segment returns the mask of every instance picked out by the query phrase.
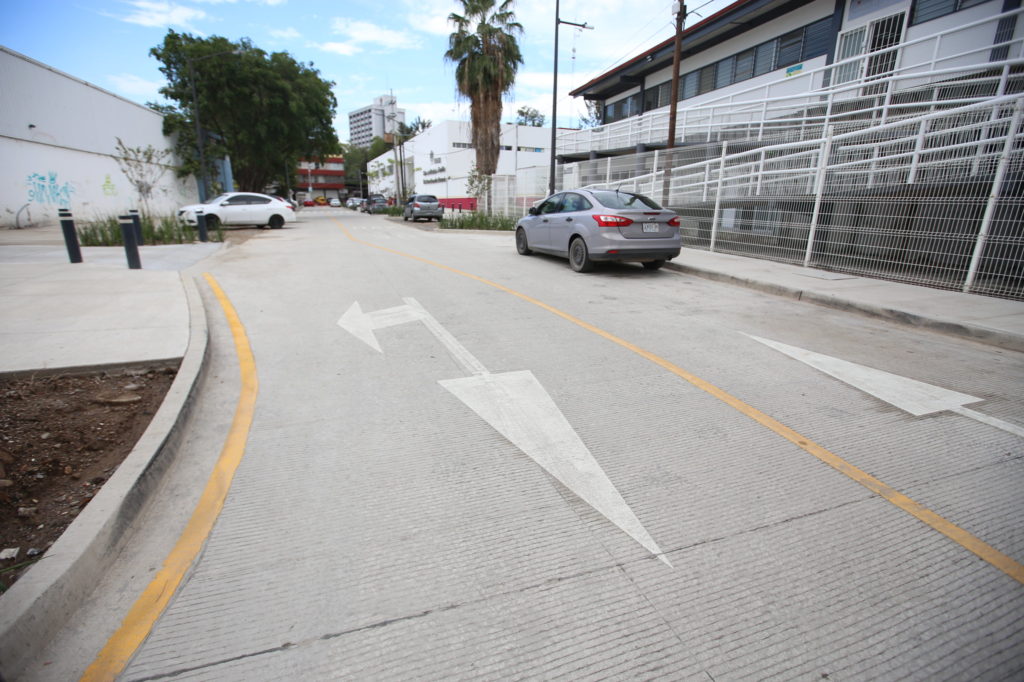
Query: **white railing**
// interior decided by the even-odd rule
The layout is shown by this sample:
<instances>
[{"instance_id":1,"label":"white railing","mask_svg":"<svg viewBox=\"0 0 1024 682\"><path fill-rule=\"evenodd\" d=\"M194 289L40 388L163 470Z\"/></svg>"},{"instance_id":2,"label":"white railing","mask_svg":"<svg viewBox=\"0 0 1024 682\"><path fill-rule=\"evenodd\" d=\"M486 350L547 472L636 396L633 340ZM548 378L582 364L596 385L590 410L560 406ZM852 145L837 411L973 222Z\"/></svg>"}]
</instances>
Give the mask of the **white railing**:
<instances>
[{"instance_id":1,"label":"white railing","mask_svg":"<svg viewBox=\"0 0 1024 682\"><path fill-rule=\"evenodd\" d=\"M839 62L681 108L678 116L676 144L729 139L810 139L821 135L825 126L846 124L854 127L927 113L936 107L970 103L1006 93L1012 70L1024 60L1024 37L997 43L993 42L1001 19L1024 14L1023 7L883 50L853 57ZM591 129L560 132L557 143L558 154L586 153L591 151L633 149L640 145L664 144L668 136L668 107ZM866 62L889 52L898 54L892 71L884 77L867 76ZM943 43L967 37L978 47L954 54L942 54ZM994 49L1007 48L1007 59L991 61ZM941 96L940 89L965 89L959 97ZM859 74L854 79L845 78L850 71ZM969 85L956 80L970 76ZM979 71L992 71L991 75L978 75Z\"/></svg>"},{"instance_id":2,"label":"white railing","mask_svg":"<svg viewBox=\"0 0 1024 682\"><path fill-rule=\"evenodd\" d=\"M683 217L683 233L686 245L934 286L1020 299L1024 296L1024 95L1016 94L840 134L834 125L818 140L780 143L731 152L729 140L667 152L658 151L563 166L562 186L616 187L646 194L676 209ZM680 163L685 155L699 160Z\"/></svg>"}]
</instances>

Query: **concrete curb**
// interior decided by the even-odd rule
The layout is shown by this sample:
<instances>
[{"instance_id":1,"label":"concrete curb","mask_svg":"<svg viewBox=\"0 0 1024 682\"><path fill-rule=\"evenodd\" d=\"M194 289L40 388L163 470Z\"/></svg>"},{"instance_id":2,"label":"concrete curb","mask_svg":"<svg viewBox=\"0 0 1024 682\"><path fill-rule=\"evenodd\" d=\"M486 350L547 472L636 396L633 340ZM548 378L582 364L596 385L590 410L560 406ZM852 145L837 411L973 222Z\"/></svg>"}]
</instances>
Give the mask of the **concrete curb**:
<instances>
[{"instance_id":1,"label":"concrete curb","mask_svg":"<svg viewBox=\"0 0 1024 682\"><path fill-rule=\"evenodd\" d=\"M175 378L162 404L134 448L90 503L37 563L0 598L0 679L18 679L70 614L82 605L96 582L122 550L125 535L177 453L184 436L184 430L206 363L209 336L206 315L197 286L193 280L182 275L181 279L189 309L189 341Z\"/></svg>"},{"instance_id":2,"label":"concrete curb","mask_svg":"<svg viewBox=\"0 0 1024 682\"><path fill-rule=\"evenodd\" d=\"M1018 335L991 329L983 326L961 323L917 314L884 306L857 302L837 296L779 284L771 283L678 263L668 262L665 267L678 272L699 276L703 278L745 287L771 294L845 311L850 311L936 332L959 337L1014 351L1024 351L1024 339Z\"/></svg>"}]
</instances>

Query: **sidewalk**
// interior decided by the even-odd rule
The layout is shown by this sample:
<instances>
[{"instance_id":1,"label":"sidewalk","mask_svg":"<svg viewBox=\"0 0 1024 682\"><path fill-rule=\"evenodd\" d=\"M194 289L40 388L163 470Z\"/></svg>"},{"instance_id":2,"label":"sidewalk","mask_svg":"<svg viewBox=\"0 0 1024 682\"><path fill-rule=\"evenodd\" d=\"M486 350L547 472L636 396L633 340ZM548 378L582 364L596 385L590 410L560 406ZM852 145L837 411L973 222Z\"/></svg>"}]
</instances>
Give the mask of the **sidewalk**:
<instances>
[{"instance_id":1,"label":"sidewalk","mask_svg":"<svg viewBox=\"0 0 1024 682\"><path fill-rule=\"evenodd\" d=\"M679 258L667 265L674 270L842 310L852 311L969 339L1016 351L1024 351L1024 302L963 293L821 270L794 265L732 255L685 249Z\"/></svg>"},{"instance_id":2,"label":"sidewalk","mask_svg":"<svg viewBox=\"0 0 1024 682\"><path fill-rule=\"evenodd\" d=\"M82 247L83 263L71 264L59 226L0 231L0 348L0 372L48 371L164 361L183 357L189 338L189 312L179 272L224 247L221 243L151 246L140 247L141 270L129 270L123 247Z\"/></svg>"}]
</instances>

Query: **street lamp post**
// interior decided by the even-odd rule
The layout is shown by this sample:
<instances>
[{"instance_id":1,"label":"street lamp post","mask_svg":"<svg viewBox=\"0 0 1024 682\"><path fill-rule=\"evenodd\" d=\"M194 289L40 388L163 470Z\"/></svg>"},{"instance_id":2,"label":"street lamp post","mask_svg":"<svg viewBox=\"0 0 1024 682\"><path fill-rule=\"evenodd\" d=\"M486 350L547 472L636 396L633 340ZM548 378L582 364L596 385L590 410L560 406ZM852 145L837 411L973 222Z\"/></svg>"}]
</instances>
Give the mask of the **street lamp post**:
<instances>
[{"instance_id":1,"label":"street lamp post","mask_svg":"<svg viewBox=\"0 0 1024 682\"><path fill-rule=\"evenodd\" d=\"M585 23L577 23L561 20L559 14L559 0L555 1L555 25L554 48L552 119L551 123L552 127L549 172L549 196L554 194L555 184L556 144L557 126L557 106L558 58L559 26L565 24L584 29L594 29Z\"/></svg>"},{"instance_id":2,"label":"street lamp post","mask_svg":"<svg viewBox=\"0 0 1024 682\"><path fill-rule=\"evenodd\" d=\"M200 181L199 190L201 202L205 202L207 195L207 178L204 148L204 137L202 132L196 87L196 78L194 66L195 62L229 54L242 54L242 49L229 50L194 58L185 57L189 68L191 93L196 132L196 141L198 149L200 172Z\"/></svg>"}]
</instances>

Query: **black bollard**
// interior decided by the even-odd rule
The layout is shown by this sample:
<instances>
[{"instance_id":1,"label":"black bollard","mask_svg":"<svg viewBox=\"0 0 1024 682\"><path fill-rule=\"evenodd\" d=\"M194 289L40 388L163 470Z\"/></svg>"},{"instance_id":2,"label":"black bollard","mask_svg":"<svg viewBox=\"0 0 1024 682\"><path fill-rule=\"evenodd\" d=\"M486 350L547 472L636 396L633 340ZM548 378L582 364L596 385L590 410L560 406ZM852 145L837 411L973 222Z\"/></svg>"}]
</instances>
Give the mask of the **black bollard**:
<instances>
[{"instance_id":1,"label":"black bollard","mask_svg":"<svg viewBox=\"0 0 1024 682\"><path fill-rule=\"evenodd\" d=\"M196 211L196 218L199 237L200 242L208 242L208 233L206 217L202 209Z\"/></svg>"},{"instance_id":2,"label":"black bollard","mask_svg":"<svg viewBox=\"0 0 1024 682\"><path fill-rule=\"evenodd\" d=\"M128 213L132 216L133 222L133 226L136 238L136 244L140 246L144 244L141 221L139 211L136 209L130 209Z\"/></svg>"},{"instance_id":3,"label":"black bollard","mask_svg":"<svg viewBox=\"0 0 1024 682\"><path fill-rule=\"evenodd\" d=\"M66 246L71 263L79 263L83 262L80 246L72 217L69 209L59 209L59 216L62 230Z\"/></svg>"},{"instance_id":4,"label":"black bollard","mask_svg":"<svg viewBox=\"0 0 1024 682\"><path fill-rule=\"evenodd\" d=\"M128 265L130 269L141 269L141 262L137 244L133 219L131 215L121 215L119 219Z\"/></svg>"}]
</instances>

